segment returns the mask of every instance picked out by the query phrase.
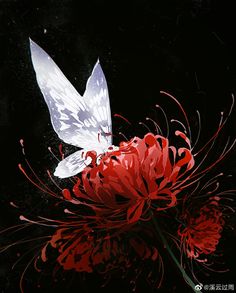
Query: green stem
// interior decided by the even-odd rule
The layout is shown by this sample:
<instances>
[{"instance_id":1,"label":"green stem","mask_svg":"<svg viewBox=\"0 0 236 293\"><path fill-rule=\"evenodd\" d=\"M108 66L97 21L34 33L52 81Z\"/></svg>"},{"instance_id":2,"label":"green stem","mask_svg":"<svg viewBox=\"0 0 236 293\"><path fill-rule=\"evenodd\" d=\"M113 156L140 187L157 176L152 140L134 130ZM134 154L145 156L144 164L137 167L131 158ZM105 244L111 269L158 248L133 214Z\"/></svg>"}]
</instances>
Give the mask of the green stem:
<instances>
[{"instance_id":1,"label":"green stem","mask_svg":"<svg viewBox=\"0 0 236 293\"><path fill-rule=\"evenodd\" d=\"M194 282L191 279L187 274L178 261L170 248L168 243L161 230L154 216L153 215L152 219L155 227L164 245L164 246L167 250L172 259L179 269L182 274L184 278L187 282L192 288L194 291L195 292L203 293L199 290L195 290L195 286Z\"/></svg>"}]
</instances>

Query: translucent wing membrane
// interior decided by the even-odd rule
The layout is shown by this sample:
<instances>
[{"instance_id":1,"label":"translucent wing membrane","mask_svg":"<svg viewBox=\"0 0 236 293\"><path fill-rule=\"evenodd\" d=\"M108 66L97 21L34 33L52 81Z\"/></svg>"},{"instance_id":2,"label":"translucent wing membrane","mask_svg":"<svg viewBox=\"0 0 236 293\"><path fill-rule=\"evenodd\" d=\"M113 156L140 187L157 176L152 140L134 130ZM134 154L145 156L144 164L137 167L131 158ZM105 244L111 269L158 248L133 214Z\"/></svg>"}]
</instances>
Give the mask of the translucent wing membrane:
<instances>
[{"instance_id":1,"label":"translucent wing membrane","mask_svg":"<svg viewBox=\"0 0 236 293\"><path fill-rule=\"evenodd\" d=\"M112 136L111 134L112 130L112 126L110 106L109 98L106 80L99 62L98 60L95 65L91 75L87 81L86 90L84 94L84 98L85 102L88 106L92 115L93 119L98 122L101 132L101 140L105 139L108 145L112 145Z\"/></svg>"},{"instance_id":2,"label":"translucent wing membrane","mask_svg":"<svg viewBox=\"0 0 236 293\"><path fill-rule=\"evenodd\" d=\"M99 61L95 64L91 75L88 79L84 96L81 96L67 79L49 55L34 42L30 40L31 57L38 84L43 95L49 110L52 124L55 131L61 140L69 144L88 150L94 150L98 153L104 152L112 143L112 127L110 106L107 85L105 77L101 67ZM84 162L79 151L62 161L58 166L56 170L55 175L63 178L71 176L82 171L88 161Z\"/></svg>"},{"instance_id":3,"label":"translucent wing membrane","mask_svg":"<svg viewBox=\"0 0 236 293\"><path fill-rule=\"evenodd\" d=\"M54 173L54 175L59 177L62 178L67 178L69 173L70 176L73 176L81 172L85 167L91 163L92 160L89 156L85 161L84 157L85 158L86 151L84 150L79 150L72 154L67 157L59 163Z\"/></svg>"},{"instance_id":4,"label":"translucent wing membrane","mask_svg":"<svg viewBox=\"0 0 236 293\"><path fill-rule=\"evenodd\" d=\"M98 60L87 83L86 90L83 97L77 92L48 54L30 39L31 55L33 64L36 75L37 81L49 109L52 124L55 131L58 135L60 139L69 144L80 147L89 149L104 148L112 144L111 135L106 135L111 132L111 119L109 99L106 80Z\"/></svg>"}]
</instances>

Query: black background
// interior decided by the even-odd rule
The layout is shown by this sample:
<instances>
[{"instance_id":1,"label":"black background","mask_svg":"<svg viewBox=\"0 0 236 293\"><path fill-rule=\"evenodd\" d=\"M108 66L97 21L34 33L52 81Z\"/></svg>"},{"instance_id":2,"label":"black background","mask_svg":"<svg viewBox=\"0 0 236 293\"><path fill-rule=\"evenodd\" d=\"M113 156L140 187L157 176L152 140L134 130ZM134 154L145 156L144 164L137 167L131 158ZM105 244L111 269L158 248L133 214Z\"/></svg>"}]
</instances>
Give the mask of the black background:
<instances>
[{"instance_id":1,"label":"black background","mask_svg":"<svg viewBox=\"0 0 236 293\"><path fill-rule=\"evenodd\" d=\"M0 128L1 150L1 193L0 204L1 226L6 227L19 223L18 218L22 212L30 216L39 213L46 215L56 214L51 208L51 202L28 183L16 167L23 159L18 139L24 138L28 156L38 173L42 176L47 168L54 169L55 163L48 154L47 147L58 145L59 141L52 129L47 108L38 88L30 59L29 36L49 53L71 82L82 95L85 88L86 81L98 57L102 65L108 83L112 114L118 113L128 118L134 124L130 129L125 123L113 118L114 132L123 131L130 137L136 135L142 136L145 132L137 123L148 115L152 117L155 103L167 105L166 112L171 117L175 114L174 109L158 94L161 89L171 93L182 102L193 123L196 108L202 113L202 141L207 138L217 125L220 111L228 109L231 102L230 93L235 93L236 81L236 41L234 1L193 0L179 1L163 0L149 1L145 0L129 1L25 1L0 1ZM105 289L101 289L97 276L91 276L84 282L75 277L68 285L68 278L58 286L47 277L43 277L40 281L43 287L42 292L56 292L64 286L66 292L94 292L129 291L130 287L128 282L114 278ZM18 292L19 275L25 266L18 266L12 272L11 267L15 261L17 249L10 249L0 257L0 292ZM232 283L235 279L235 232L226 231L223 240L224 259L231 272L223 274L212 274L202 279L207 283ZM187 287L178 271L168 265L166 269L164 283L161 292L187 292ZM236 175L235 150L217 169ZM228 135L235 137L236 133L235 109L225 130L224 140ZM142 281L136 292L156 292ZM10 200L20 205L20 212L9 205ZM34 276L31 272L27 274L28 282ZM4 236L6 241L11 241L11 237Z\"/></svg>"}]
</instances>

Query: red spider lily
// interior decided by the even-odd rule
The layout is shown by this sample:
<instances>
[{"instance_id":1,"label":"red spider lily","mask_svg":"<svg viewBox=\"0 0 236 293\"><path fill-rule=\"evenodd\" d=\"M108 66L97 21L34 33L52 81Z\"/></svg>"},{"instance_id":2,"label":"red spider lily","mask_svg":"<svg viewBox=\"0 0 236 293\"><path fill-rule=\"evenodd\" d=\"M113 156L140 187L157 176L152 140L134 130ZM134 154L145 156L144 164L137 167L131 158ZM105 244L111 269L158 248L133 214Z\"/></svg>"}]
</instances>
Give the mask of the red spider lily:
<instances>
[{"instance_id":1,"label":"red spider lily","mask_svg":"<svg viewBox=\"0 0 236 293\"><path fill-rule=\"evenodd\" d=\"M155 135L151 133L146 134L143 139L136 137L126 143L122 142L120 145L119 150L106 153L101 159L99 163L85 169L82 174L82 182L78 179L78 183L74 186L73 191L78 200L86 202L94 211L100 217L104 216L108 218L112 221L126 221L130 223L136 222L144 216L150 207L154 208L158 211L167 209L176 205L177 200L177 196L181 189L175 186L180 183L181 178L188 178L187 172L194 166L194 161L193 156L190 150L189 140L184 133L179 131L175 134L180 137L183 144L188 146L179 148L169 145L168 139L160 135Z\"/></svg>"},{"instance_id":2,"label":"red spider lily","mask_svg":"<svg viewBox=\"0 0 236 293\"><path fill-rule=\"evenodd\" d=\"M205 256L211 254L215 252L218 244L221 237L221 233L223 229L225 222L223 218L222 208L219 203L219 197L214 197L208 202L199 209L195 207L195 209L191 209L191 211L185 211L183 218L184 225L180 225L178 229L178 234L181 239L182 246L186 255L190 258L202 262L206 262Z\"/></svg>"},{"instance_id":3,"label":"red spider lily","mask_svg":"<svg viewBox=\"0 0 236 293\"><path fill-rule=\"evenodd\" d=\"M96 227L92 228L89 224L82 220L77 219L77 222L74 218L63 223L61 223L55 233L47 243L42 250L41 257L43 261L47 261L47 249L49 245L54 248L57 249L59 254L57 258L58 263L66 270L74 269L79 272L87 272L89 273L95 271L102 273L108 273L116 269L120 269L124 272L137 264L137 261L142 262L146 260L156 261L159 260L160 264L160 271L162 268L162 260L158 252L157 248L149 244L147 239L152 239L153 237L151 230L147 229L144 231L134 225L129 225L126 230L121 232L116 230L115 232L103 230ZM160 279L160 284L161 282L163 273L161 270Z\"/></svg>"},{"instance_id":4,"label":"red spider lily","mask_svg":"<svg viewBox=\"0 0 236 293\"><path fill-rule=\"evenodd\" d=\"M119 239L111 239L109 235L103 237L97 238L96 234L92 228L85 224L81 226L78 222L78 227L72 229L68 227L59 228L56 232L52 237L49 243L52 247L57 249L59 253L57 260L58 262L65 270L74 269L79 272L92 272L96 266L109 267L114 268L118 265L129 267L130 264L126 258L128 256L122 253L122 249L118 242ZM45 247L42 251L42 259L46 261Z\"/></svg>"},{"instance_id":5,"label":"red spider lily","mask_svg":"<svg viewBox=\"0 0 236 293\"><path fill-rule=\"evenodd\" d=\"M205 168L199 168L205 163L208 156L212 149L219 134L231 113L234 103L234 97L232 96L233 102L228 114L224 120L223 113L217 130L201 149L193 153L193 150L198 140L200 132L193 148L191 144L191 132L189 122L187 116L182 107L176 99L167 93L161 92L173 99L178 105L185 118L188 132L183 123L181 124L184 129L184 133L177 129L171 138L172 144L168 138L158 134L147 133L143 139L135 137L128 142L121 142L118 150L108 152L101 157L97 165L96 154L93 152L86 153L93 158L93 165L84 169L81 181L79 178L73 189L73 192L78 202L88 205L92 208L97 216L106 218L112 225L115 223L133 223L146 218L150 215L150 208L159 211L168 209L176 205L181 192L197 182L209 172L215 165L221 161L232 148L236 141L231 144L227 143L221 154L217 158L214 162L207 164Z\"/></svg>"}]
</instances>

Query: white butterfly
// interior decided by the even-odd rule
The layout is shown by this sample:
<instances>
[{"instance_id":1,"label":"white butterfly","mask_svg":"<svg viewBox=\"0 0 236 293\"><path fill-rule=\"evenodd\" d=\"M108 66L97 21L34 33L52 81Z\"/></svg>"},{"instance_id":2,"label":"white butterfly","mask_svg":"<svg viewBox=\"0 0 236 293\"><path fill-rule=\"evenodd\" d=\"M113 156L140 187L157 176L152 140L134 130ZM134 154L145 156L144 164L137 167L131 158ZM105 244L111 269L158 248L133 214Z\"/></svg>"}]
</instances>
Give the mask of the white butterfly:
<instances>
[{"instance_id":1,"label":"white butterfly","mask_svg":"<svg viewBox=\"0 0 236 293\"><path fill-rule=\"evenodd\" d=\"M48 54L34 42L30 40L31 57L37 80L40 89L43 95L49 109L52 125L59 138L71 145L83 148L70 155L60 162L55 170L54 175L61 178L65 178L76 175L84 169L93 160L89 157L85 159L86 152L90 150L96 151L98 155L106 152L111 149L116 149L112 145L112 124L109 98L106 80L98 59L94 67L91 75L87 81L86 88L83 97L78 93L62 72Z\"/></svg>"}]
</instances>

